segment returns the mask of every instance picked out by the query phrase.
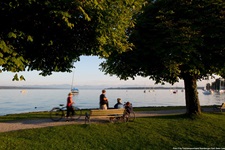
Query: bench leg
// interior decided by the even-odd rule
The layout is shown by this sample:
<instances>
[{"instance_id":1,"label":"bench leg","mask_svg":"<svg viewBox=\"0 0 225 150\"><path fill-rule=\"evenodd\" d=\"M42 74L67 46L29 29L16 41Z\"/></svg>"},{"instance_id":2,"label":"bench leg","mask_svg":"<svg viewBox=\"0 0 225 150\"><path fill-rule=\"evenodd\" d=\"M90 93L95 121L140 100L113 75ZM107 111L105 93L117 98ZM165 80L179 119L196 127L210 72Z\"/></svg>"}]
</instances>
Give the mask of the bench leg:
<instances>
[{"instance_id":1,"label":"bench leg","mask_svg":"<svg viewBox=\"0 0 225 150\"><path fill-rule=\"evenodd\" d=\"M89 113L85 113L85 125L87 122L90 123L90 115L87 114Z\"/></svg>"},{"instance_id":2,"label":"bench leg","mask_svg":"<svg viewBox=\"0 0 225 150\"><path fill-rule=\"evenodd\" d=\"M109 121L110 123L114 123L114 122L118 121L117 118L118 117L113 116L111 117L109 117Z\"/></svg>"},{"instance_id":3,"label":"bench leg","mask_svg":"<svg viewBox=\"0 0 225 150\"><path fill-rule=\"evenodd\" d=\"M114 122L113 121L113 117L110 117L109 120L110 123Z\"/></svg>"},{"instance_id":4,"label":"bench leg","mask_svg":"<svg viewBox=\"0 0 225 150\"><path fill-rule=\"evenodd\" d=\"M124 120L124 116L118 116L120 117L116 117L117 122L126 122Z\"/></svg>"},{"instance_id":5,"label":"bench leg","mask_svg":"<svg viewBox=\"0 0 225 150\"><path fill-rule=\"evenodd\" d=\"M109 119L110 123L117 122L121 122L119 121L123 122L124 120L123 116L117 116L113 117L110 117Z\"/></svg>"}]
</instances>

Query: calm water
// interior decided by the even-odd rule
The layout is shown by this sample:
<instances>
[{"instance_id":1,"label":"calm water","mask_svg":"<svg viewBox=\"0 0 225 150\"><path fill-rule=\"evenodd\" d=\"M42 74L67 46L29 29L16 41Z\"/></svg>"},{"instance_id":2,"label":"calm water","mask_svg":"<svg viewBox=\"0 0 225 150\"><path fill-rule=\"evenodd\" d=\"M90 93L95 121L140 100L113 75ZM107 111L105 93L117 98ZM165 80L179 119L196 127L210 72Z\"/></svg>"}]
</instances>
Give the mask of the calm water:
<instances>
[{"instance_id":1,"label":"calm water","mask_svg":"<svg viewBox=\"0 0 225 150\"><path fill-rule=\"evenodd\" d=\"M58 104L65 104L66 102L67 95L69 92L69 90L49 90L43 89L39 90L35 89L27 90L25 92L21 92L21 90L11 90L0 90L0 115L25 112L40 111L45 111L51 110L52 107L58 106ZM122 102L128 101L132 102L134 107L147 106L185 106L185 93L180 90L175 94L169 90L153 90L149 91L147 90L145 94L143 90L107 90L106 96L108 97L110 107L113 107L118 97L122 98ZM99 104L99 95L101 94L101 90L92 90L80 89L80 93L73 97L77 106L81 108L98 108ZM220 94L204 95L200 89L199 91L199 97L201 105L209 105L220 104L225 101L225 94Z\"/></svg>"}]
</instances>

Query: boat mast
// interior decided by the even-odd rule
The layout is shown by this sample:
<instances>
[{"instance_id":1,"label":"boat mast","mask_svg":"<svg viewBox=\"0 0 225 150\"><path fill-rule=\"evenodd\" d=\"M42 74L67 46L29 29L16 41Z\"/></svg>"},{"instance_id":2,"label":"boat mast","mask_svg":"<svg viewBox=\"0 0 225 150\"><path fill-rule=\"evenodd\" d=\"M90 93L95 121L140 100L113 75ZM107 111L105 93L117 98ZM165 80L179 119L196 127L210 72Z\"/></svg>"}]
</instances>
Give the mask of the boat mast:
<instances>
[{"instance_id":1,"label":"boat mast","mask_svg":"<svg viewBox=\"0 0 225 150\"><path fill-rule=\"evenodd\" d=\"M72 91L74 79L74 72L73 70L73 75L72 80L71 89Z\"/></svg>"}]
</instances>

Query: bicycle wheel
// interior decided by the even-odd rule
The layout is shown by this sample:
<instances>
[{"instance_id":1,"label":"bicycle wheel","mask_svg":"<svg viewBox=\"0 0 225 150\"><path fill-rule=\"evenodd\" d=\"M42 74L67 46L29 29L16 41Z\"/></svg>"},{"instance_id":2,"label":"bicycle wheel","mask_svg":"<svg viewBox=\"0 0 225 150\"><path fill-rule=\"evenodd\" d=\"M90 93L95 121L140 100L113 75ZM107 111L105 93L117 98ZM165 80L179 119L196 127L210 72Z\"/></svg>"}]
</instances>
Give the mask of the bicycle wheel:
<instances>
[{"instance_id":1,"label":"bicycle wheel","mask_svg":"<svg viewBox=\"0 0 225 150\"><path fill-rule=\"evenodd\" d=\"M53 108L50 112L50 117L53 121L57 121L61 120L64 115L63 109L62 111L60 108Z\"/></svg>"},{"instance_id":2,"label":"bicycle wheel","mask_svg":"<svg viewBox=\"0 0 225 150\"><path fill-rule=\"evenodd\" d=\"M132 112L128 113L128 117L129 115L128 120L129 121L133 122L134 121L136 117L135 116L135 112L134 111L130 111Z\"/></svg>"},{"instance_id":3,"label":"bicycle wheel","mask_svg":"<svg viewBox=\"0 0 225 150\"><path fill-rule=\"evenodd\" d=\"M124 122L128 122L129 120L129 113L126 112L123 116L123 120Z\"/></svg>"},{"instance_id":4,"label":"bicycle wheel","mask_svg":"<svg viewBox=\"0 0 225 150\"><path fill-rule=\"evenodd\" d=\"M82 110L80 108L76 107L74 107L74 114L73 118L76 120L78 120L82 115Z\"/></svg>"}]
</instances>

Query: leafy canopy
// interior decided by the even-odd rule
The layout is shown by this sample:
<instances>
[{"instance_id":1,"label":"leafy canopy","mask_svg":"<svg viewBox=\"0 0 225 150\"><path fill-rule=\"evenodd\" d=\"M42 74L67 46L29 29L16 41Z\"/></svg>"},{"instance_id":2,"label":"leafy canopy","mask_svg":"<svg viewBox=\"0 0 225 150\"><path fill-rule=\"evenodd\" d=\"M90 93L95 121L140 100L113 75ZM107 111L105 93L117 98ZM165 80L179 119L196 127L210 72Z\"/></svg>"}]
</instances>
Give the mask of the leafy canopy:
<instances>
[{"instance_id":1,"label":"leafy canopy","mask_svg":"<svg viewBox=\"0 0 225 150\"><path fill-rule=\"evenodd\" d=\"M1 0L0 17L2 21L0 25L0 61L1 71L10 71L14 72L36 70L40 71L42 76L50 75L53 71L58 72L70 72L70 69L74 67L74 62L79 61L79 56L84 55L97 55L101 57L107 57L114 51L122 52L128 49L131 45L127 40L127 28L133 25L132 16L141 8L142 0L135 1L133 0L91 0L87 1L75 0L56 0L52 1L46 0L41 1L35 0L14 0L10 1L6 0Z\"/></svg>"},{"instance_id":2,"label":"leafy canopy","mask_svg":"<svg viewBox=\"0 0 225 150\"><path fill-rule=\"evenodd\" d=\"M105 62L101 64L102 70L111 75L116 75L122 79L135 78L136 75L147 77L149 77L159 83L168 82L172 84L183 78L187 74L197 79L203 79L214 73L224 76L225 61L224 63L225 55L225 2L218 0L207 0L203 1L199 0L192 1L186 0L156 0L158 1L149 2L142 12L137 15L137 23L128 40L136 46L131 50L120 54L114 51L112 54Z\"/></svg>"}]
</instances>

